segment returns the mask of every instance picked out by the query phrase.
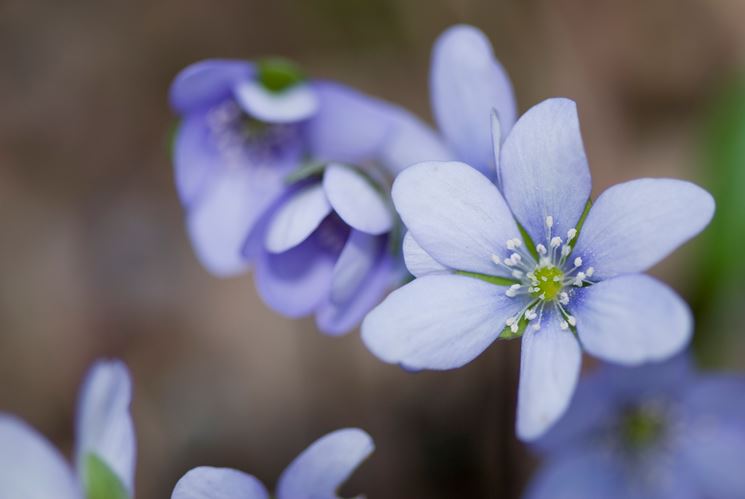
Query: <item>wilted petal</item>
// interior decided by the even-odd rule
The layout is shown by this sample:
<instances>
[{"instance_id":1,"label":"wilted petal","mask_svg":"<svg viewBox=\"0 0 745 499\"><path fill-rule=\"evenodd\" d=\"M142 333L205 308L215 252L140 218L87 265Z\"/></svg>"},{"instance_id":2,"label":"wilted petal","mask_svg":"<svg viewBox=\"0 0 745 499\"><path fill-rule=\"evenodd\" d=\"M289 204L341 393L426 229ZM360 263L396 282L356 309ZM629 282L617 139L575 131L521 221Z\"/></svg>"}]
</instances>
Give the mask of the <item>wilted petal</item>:
<instances>
[{"instance_id":1,"label":"wilted petal","mask_svg":"<svg viewBox=\"0 0 745 499\"><path fill-rule=\"evenodd\" d=\"M284 202L275 212L268 226L265 244L266 249L273 253L280 253L288 250L305 241L308 236L313 233L320 224L332 210L322 184L315 183L301 189Z\"/></svg>"},{"instance_id":2,"label":"wilted petal","mask_svg":"<svg viewBox=\"0 0 745 499\"><path fill-rule=\"evenodd\" d=\"M478 279L459 275L429 275L417 279L393 292L364 319L362 326L362 338L369 350L385 362L402 364L415 369L452 369L470 362L491 344L505 327L505 320L517 313L524 304L523 300L506 298L504 287L494 285Z\"/></svg>"},{"instance_id":3,"label":"wilted petal","mask_svg":"<svg viewBox=\"0 0 745 499\"><path fill-rule=\"evenodd\" d=\"M94 454L105 462L132 494L134 490L134 479L136 459L136 441L134 427L130 412L131 394L131 380L126 366L121 361L99 361L91 368L82 387L78 408L76 454L78 473L84 482L85 464L88 454Z\"/></svg>"},{"instance_id":4,"label":"wilted petal","mask_svg":"<svg viewBox=\"0 0 745 499\"><path fill-rule=\"evenodd\" d=\"M586 266L594 266L596 278L606 278L620 274L644 271L661 260L682 244L696 235L708 225L714 213L715 202L709 193L692 183L670 179L639 179L611 187L597 199L587 217L577 242L574 254L582 256Z\"/></svg>"},{"instance_id":5,"label":"wilted petal","mask_svg":"<svg viewBox=\"0 0 745 499\"><path fill-rule=\"evenodd\" d=\"M552 313L548 317L544 316L541 329L537 332L530 324L523 335L517 411L517 435L524 440L533 440L539 437L558 420L568 407L577 382L581 364L581 350L578 342L571 331L560 329L560 318Z\"/></svg>"},{"instance_id":6,"label":"wilted petal","mask_svg":"<svg viewBox=\"0 0 745 499\"><path fill-rule=\"evenodd\" d=\"M643 362L663 360L678 353L688 344L692 331L692 315L684 301L667 286L648 276L632 274L613 278L576 291L576 306L571 310L577 321L577 330L585 350L602 359L628 365L635 365Z\"/></svg>"},{"instance_id":7,"label":"wilted petal","mask_svg":"<svg viewBox=\"0 0 745 499\"><path fill-rule=\"evenodd\" d=\"M542 102L530 109L518 120L503 145L500 167L502 188L505 198L516 217L537 244L545 241L545 221L547 216L552 216L554 220L553 234L564 238L570 228L574 228L580 219L591 192L591 178L583 145L575 103L569 99L553 98Z\"/></svg>"},{"instance_id":8,"label":"wilted petal","mask_svg":"<svg viewBox=\"0 0 745 499\"><path fill-rule=\"evenodd\" d=\"M321 438L312 444L295 459L282 474L278 482L277 495L278 499L300 499L337 498L336 491L348 478L352 473L374 450L374 444L370 436L360 429L349 428L335 431Z\"/></svg>"},{"instance_id":9,"label":"wilted petal","mask_svg":"<svg viewBox=\"0 0 745 499\"><path fill-rule=\"evenodd\" d=\"M482 32L472 26L461 25L450 28L442 34L436 42L433 51L430 79L432 107L439 127L460 159L476 168L493 179L494 171L490 117L493 109L497 109L505 136L515 121L516 107L512 86L504 69L494 56L491 45Z\"/></svg>"},{"instance_id":10,"label":"wilted petal","mask_svg":"<svg viewBox=\"0 0 745 499\"><path fill-rule=\"evenodd\" d=\"M318 161L357 164L374 158L387 138L391 127L391 108L388 104L360 93L350 88L330 82L316 82L314 87L319 99L319 111L307 125L306 134L311 150L309 154Z\"/></svg>"},{"instance_id":11,"label":"wilted petal","mask_svg":"<svg viewBox=\"0 0 745 499\"><path fill-rule=\"evenodd\" d=\"M338 164L331 164L325 170L323 180L323 187L330 204L339 216L353 228L370 234L377 235L390 231L394 222L392 210L387 204L382 194L371 182L360 173L351 168Z\"/></svg>"},{"instance_id":12,"label":"wilted petal","mask_svg":"<svg viewBox=\"0 0 745 499\"><path fill-rule=\"evenodd\" d=\"M0 414L0 497L10 499L82 499L82 493L78 481L72 470L60 454L46 439L25 423L11 416Z\"/></svg>"},{"instance_id":13,"label":"wilted petal","mask_svg":"<svg viewBox=\"0 0 745 499\"><path fill-rule=\"evenodd\" d=\"M170 499L269 499L269 494L259 480L252 476L236 470L225 468L199 467L191 470L178 481Z\"/></svg>"},{"instance_id":14,"label":"wilted petal","mask_svg":"<svg viewBox=\"0 0 745 499\"><path fill-rule=\"evenodd\" d=\"M506 256L505 242L519 236L519 231L503 198L495 186L482 174L465 164L456 162L424 162L404 170L397 178L392 189L392 196L397 210L414 238L425 251L442 264L454 269L494 275L502 273L492 260L493 255Z\"/></svg>"},{"instance_id":15,"label":"wilted petal","mask_svg":"<svg viewBox=\"0 0 745 499\"><path fill-rule=\"evenodd\" d=\"M169 97L172 108L183 114L212 105L232 96L233 86L240 81L246 81L253 77L253 65L245 61L212 59L198 62L187 67L178 74L171 85Z\"/></svg>"},{"instance_id":16,"label":"wilted petal","mask_svg":"<svg viewBox=\"0 0 745 499\"><path fill-rule=\"evenodd\" d=\"M380 302L387 292L401 277L402 272L389 255L383 254L379 258L356 291L347 301L336 303L329 299L319 307L316 313L316 324L321 331L330 335L338 335L345 334L358 325L365 315Z\"/></svg>"},{"instance_id":17,"label":"wilted petal","mask_svg":"<svg viewBox=\"0 0 745 499\"><path fill-rule=\"evenodd\" d=\"M411 274L417 277L432 273L440 273L447 272L450 270L435 260L420 246L408 231L403 238L403 255L407 268Z\"/></svg>"},{"instance_id":18,"label":"wilted petal","mask_svg":"<svg viewBox=\"0 0 745 499\"><path fill-rule=\"evenodd\" d=\"M281 124L297 122L308 119L317 112L319 104L319 99L310 85L302 84L293 86L280 92L273 92L263 87L258 81L246 80L239 83L235 88L235 97L243 109L251 116L266 123Z\"/></svg>"}]
</instances>

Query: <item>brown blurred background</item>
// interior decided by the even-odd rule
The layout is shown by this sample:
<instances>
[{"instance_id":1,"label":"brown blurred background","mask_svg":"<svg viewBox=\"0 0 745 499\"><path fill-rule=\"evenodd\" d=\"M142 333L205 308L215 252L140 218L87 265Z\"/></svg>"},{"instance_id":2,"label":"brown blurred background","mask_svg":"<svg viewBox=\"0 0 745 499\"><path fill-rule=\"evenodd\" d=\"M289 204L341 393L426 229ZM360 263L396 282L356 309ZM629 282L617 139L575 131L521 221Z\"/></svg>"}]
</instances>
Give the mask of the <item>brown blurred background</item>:
<instances>
[{"instance_id":1,"label":"brown blurred background","mask_svg":"<svg viewBox=\"0 0 745 499\"><path fill-rule=\"evenodd\" d=\"M98 356L119 356L132 368L135 385L134 412L140 444L136 494L143 499L168 497L177 479L193 466L206 464L244 469L272 486L285 464L317 437L342 426L360 426L373 435L378 448L343 490L350 495L363 491L371 498L518 498L535 462L512 435L519 344L499 342L469 366L453 372L410 374L376 360L363 348L357 331L339 339L318 334L311 320L291 321L275 315L261 305L249 276L228 280L213 278L197 263L185 234L167 152L167 132L174 120L165 102L169 82L179 69L202 58L284 55L299 61L310 75L337 79L404 105L430 120L427 76L431 43L446 26L463 21L484 29L512 77L521 110L549 96L565 95L577 100L597 194L613 183L641 176L675 176L707 183L707 173L698 160L700 129L710 103L745 60L745 2L737 0L471 0L241 0L206 1L0 0L0 410L19 414L65 449L70 449L77 387L89 363ZM689 245L654 271L690 298L697 245ZM736 367L745 353L742 338L729 346L719 365Z\"/></svg>"}]
</instances>

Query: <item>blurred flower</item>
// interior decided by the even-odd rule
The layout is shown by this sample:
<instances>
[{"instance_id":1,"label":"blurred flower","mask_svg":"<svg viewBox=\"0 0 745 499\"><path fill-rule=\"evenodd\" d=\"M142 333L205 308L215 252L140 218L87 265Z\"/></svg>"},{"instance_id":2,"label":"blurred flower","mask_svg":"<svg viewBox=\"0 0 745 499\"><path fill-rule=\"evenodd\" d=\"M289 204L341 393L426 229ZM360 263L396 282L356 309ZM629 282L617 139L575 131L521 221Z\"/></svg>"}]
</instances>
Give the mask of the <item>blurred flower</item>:
<instances>
[{"instance_id":1,"label":"blurred flower","mask_svg":"<svg viewBox=\"0 0 745 499\"><path fill-rule=\"evenodd\" d=\"M268 499L273 496L279 499L329 499L337 497L336 491L362 461L368 457L375 448L370 436L362 430L350 428L335 431L319 439L299 455L284 471L279 479L276 494L271 496L261 482L253 476L236 470L225 468L201 467L193 469L181 478L174 489L171 499Z\"/></svg>"},{"instance_id":2,"label":"blurred flower","mask_svg":"<svg viewBox=\"0 0 745 499\"><path fill-rule=\"evenodd\" d=\"M688 182L666 179L642 179L614 186L602 194L588 214L591 181L574 102L566 99L550 99L529 110L515 125L500 151L502 193L482 174L462 162L427 162L409 168L397 177L392 194L395 206L409 230L404 249L407 266L417 279L393 293L366 317L361 330L368 349L385 361L416 369L452 369L470 362L497 338L523 337L517 421L517 434L525 440L537 438L563 413L574 390L581 363L580 339L585 351L609 361L632 364L669 357L687 345L693 325L688 307L670 288L641 273L706 227L714 212L714 201L707 192Z\"/></svg>"},{"instance_id":3,"label":"blurred flower","mask_svg":"<svg viewBox=\"0 0 745 499\"><path fill-rule=\"evenodd\" d=\"M12 416L0 414L0 498L106 499L123 499L132 497L135 467L136 442L129 408L131 397L131 382L126 366L118 361L103 362L99 361L90 370L81 389L76 426L75 469L74 471L58 451L42 436L24 422Z\"/></svg>"},{"instance_id":4,"label":"blurred flower","mask_svg":"<svg viewBox=\"0 0 745 499\"><path fill-rule=\"evenodd\" d=\"M745 458L745 376L701 375L692 370L687 358L676 358L671 361L635 368L604 366L580 382L575 397L566 413L544 437L535 443L548 462L535 474L526 494L527 499L587 499L599 497L617 499L707 498L730 499L745 497L745 474L741 471Z\"/></svg>"}]
</instances>

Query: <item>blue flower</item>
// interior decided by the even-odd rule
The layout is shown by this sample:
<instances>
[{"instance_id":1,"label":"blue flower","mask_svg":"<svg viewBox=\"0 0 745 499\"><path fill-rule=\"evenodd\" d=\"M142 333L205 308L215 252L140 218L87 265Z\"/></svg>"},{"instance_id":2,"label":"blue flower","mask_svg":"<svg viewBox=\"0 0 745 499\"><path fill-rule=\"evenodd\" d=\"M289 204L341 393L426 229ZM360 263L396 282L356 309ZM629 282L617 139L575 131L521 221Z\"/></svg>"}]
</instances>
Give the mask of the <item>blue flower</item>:
<instances>
[{"instance_id":1,"label":"blue flower","mask_svg":"<svg viewBox=\"0 0 745 499\"><path fill-rule=\"evenodd\" d=\"M563 413L574 390L581 363L581 345L588 353L616 363L634 364L667 358L687 345L693 326L688 307L670 288L642 273L704 228L715 212L712 196L689 182L667 179L643 179L616 185L602 194L584 217L592 186L574 102L564 99L550 99L532 108L517 122L498 153L502 191L472 167L460 162L428 162L409 167L396 178L392 194L396 208L409 231L403 246L406 264L417 279L394 292L366 317L361 329L367 348L383 360L415 369L453 369L470 362L497 338L522 337L522 354L516 431L522 439L535 439Z\"/></svg>"},{"instance_id":2,"label":"blue flower","mask_svg":"<svg viewBox=\"0 0 745 499\"><path fill-rule=\"evenodd\" d=\"M534 477L525 495L526 499L577 499L601 497L615 499L702 499L706 498L731 499L745 497L745 474L741 471L745 458L745 377L729 375L704 375L696 373L685 358L677 358L667 362L635 368L603 366L580 382L575 397L566 413L548 433L535 443L547 461Z\"/></svg>"},{"instance_id":3,"label":"blue flower","mask_svg":"<svg viewBox=\"0 0 745 499\"><path fill-rule=\"evenodd\" d=\"M82 386L77 415L74 470L47 440L24 422L12 416L0 414L0 498L106 499L124 499L132 497L136 454L136 442L129 408L131 397L131 381L126 367L120 362L96 362L89 372Z\"/></svg>"},{"instance_id":4,"label":"blue flower","mask_svg":"<svg viewBox=\"0 0 745 499\"><path fill-rule=\"evenodd\" d=\"M279 478L276 495L270 495L260 481L253 476L236 470L225 468L200 467L190 470L177 484L172 495L172 499L268 499L273 496L279 499L331 499L337 497L336 490L374 450L374 445L369 435L362 430L351 428L335 431L319 439L304 451L287 467Z\"/></svg>"}]
</instances>

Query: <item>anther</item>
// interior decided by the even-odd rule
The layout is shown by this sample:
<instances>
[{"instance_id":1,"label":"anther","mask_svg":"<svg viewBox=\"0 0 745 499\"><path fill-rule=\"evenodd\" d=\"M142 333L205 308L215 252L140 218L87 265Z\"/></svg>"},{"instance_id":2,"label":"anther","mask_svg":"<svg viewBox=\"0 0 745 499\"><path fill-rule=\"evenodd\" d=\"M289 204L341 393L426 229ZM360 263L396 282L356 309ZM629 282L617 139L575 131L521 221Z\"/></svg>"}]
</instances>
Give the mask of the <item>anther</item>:
<instances>
[{"instance_id":1,"label":"anther","mask_svg":"<svg viewBox=\"0 0 745 499\"><path fill-rule=\"evenodd\" d=\"M569 297L568 293L564 292L561 292L559 296L559 302L563 305L567 305L569 302Z\"/></svg>"},{"instance_id":2,"label":"anther","mask_svg":"<svg viewBox=\"0 0 745 499\"><path fill-rule=\"evenodd\" d=\"M543 255L547 254L547 249L543 244L538 244L536 247L536 251L540 254L538 255Z\"/></svg>"},{"instance_id":3,"label":"anther","mask_svg":"<svg viewBox=\"0 0 745 499\"><path fill-rule=\"evenodd\" d=\"M577 267L581 267L583 262L582 258L580 257L576 257L574 261L574 265Z\"/></svg>"},{"instance_id":4,"label":"anther","mask_svg":"<svg viewBox=\"0 0 745 499\"><path fill-rule=\"evenodd\" d=\"M586 275L587 277L591 277L594 273L595 271L594 267L589 267L586 271Z\"/></svg>"},{"instance_id":5,"label":"anther","mask_svg":"<svg viewBox=\"0 0 745 499\"><path fill-rule=\"evenodd\" d=\"M568 242L573 240L576 236L577 234L577 230L574 228L572 228L568 230L567 235L567 240Z\"/></svg>"},{"instance_id":6,"label":"anther","mask_svg":"<svg viewBox=\"0 0 745 499\"><path fill-rule=\"evenodd\" d=\"M569 324L566 321L562 320L560 324L560 328L563 330L567 330L569 328Z\"/></svg>"},{"instance_id":7,"label":"anther","mask_svg":"<svg viewBox=\"0 0 745 499\"><path fill-rule=\"evenodd\" d=\"M550 216L550 215L546 217L545 222L547 228L552 228L554 224L554 220L552 216Z\"/></svg>"},{"instance_id":8,"label":"anther","mask_svg":"<svg viewBox=\"0 0 745 499\"><path fill-rule=\"evenodd\" d=\"M570 315L567 318L568 323L572 326L575 327L577 322L575 317Z\"/></svg>"},{"instance_id":9,"label":"anther","mask_svg":"<svg viewBox=\"0 0 745 499\"><path fill-rule=\"evenodd\" d=\"M562 245L563 242L561 238L557 236L556 236L552 238L550 242L550 246L553 248L557 248Z\"/></svg>"}]
</instances>

